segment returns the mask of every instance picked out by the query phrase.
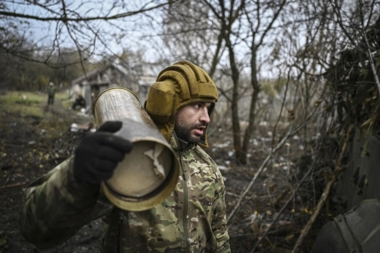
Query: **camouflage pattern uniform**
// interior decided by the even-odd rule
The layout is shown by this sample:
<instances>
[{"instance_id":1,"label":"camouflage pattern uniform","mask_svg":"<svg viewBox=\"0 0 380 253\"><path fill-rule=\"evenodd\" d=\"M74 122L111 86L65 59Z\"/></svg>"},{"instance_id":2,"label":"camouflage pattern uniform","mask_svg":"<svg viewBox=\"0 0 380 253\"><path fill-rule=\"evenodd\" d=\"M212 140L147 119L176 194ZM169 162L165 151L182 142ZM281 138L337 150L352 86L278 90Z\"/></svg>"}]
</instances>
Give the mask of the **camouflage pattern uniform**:
<instances>
[{"instance_id":1,"label":"camouflage pattern uniform","mask_svg":"<svg viewBox=\"0 0 380 253\"><path fill-rule=\"evenodd\" d=\"M66 240L85 224L103 215L105 234L101 247L101 252L213 252L230 252L225 213L225 192L223 179L217 167L210 157L198 145L187 145L173 137L171 143L179 158L181 166L181 175L175 190L164 202L151 210L140 212L127 212L112 206L98 189L85 187L78 183L75 179L72 172L73 162L72 158L64 162L32 184L26 191L27 198L19 219L20 230L26 239L42 249L52 247Z\"/></svg>"},{"instance_id":2,"label":"camouflage pattern uniform","mask_svg":"<svg viewBox=\"0 0 380 253\"><path fill-rule=\"evenodd\" d=\"M226 221L225 190L222 175L214 162L199 145L186 143L178 139L173 131L173 120L157 126L170 143L177 155L180 162L180 175L175 190L160 204L148 211L136 212L125 211L117 208L110 203L98 187L83 186L74 178L73 169L73 158L67 160L29 186L26 190L26 200L20 215L19 224L21 232L27 240L42 249L52 247L66 240L85 224L92 220L103 217L105 234L100 247L102 252L113 253L138 252L230 252L229 240ZM186 62L181 67L191 66L194 71L198 71L199 67ZM213 96L211 101L215 102L215 88L211 91ZM155 121L155 114L148 109L149 113ZM178 103L174 111L181 107ZM208 95L209 89L202 93ZM206 139L203 144L207 145Z\"/></svg>"}]
</instances>

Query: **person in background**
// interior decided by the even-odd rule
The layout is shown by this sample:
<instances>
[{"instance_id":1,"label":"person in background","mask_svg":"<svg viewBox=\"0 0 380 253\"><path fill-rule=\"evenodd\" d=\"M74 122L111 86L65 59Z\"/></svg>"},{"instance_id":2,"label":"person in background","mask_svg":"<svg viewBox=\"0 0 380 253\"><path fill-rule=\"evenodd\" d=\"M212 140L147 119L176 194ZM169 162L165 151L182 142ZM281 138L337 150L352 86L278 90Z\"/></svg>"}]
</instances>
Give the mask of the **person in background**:
<instances>
[{"instance_id":1,"label":"person in background","mask_svg":"<svg viewBox=\"0 0 380 253\"><path fill-rule=\"evenodd\" d=\"M86 102L82 95L81 95L77 93L76 96L75 100L71 108L73 110L74 110L77 108L75 107L84 108L86 107Z\"/></svg>"},{"instance_id":2,"label":"person in background","mask_svg":"<svg viewBox=\"0 0 380 253\"><path fill-rule=\"evenodd\" d=\"M51 248L65 241L76 233L83 225L99 217L103 217L105 232L100 245L100 252L107 253L148 252L210 252L230 253L230 248L226 217L225 188L222 176L216 164L204 150L208 145L207 131L211 115L218 98L217 88L211 78L202 68L188 61L180 61L162 70L150 88L144 108L175 152L180 163L180 174L174 191L161 203L149 210L136 212L122 210L111 204L102 192L101 183L111 178L115 168L133 148L133 144L127 140L112 134L120 129L123 123L119 121L107 121L95 132L84 137L76 149L74 156L65 161L30 185L25 190L26 198L19 217L19 228L24 237L40 249Z\"/></svg>"},{"instance_id":3,"label":"person in background","mask_svg":"<svg viewBox=\"0 0 380 253\"><path fill-rule=\"evenodd\" d=\"M56 91L56 89L53 82L50 82L47 89L48 96L48 100L47 104L48 106L53 105L54 105L54 99Z\"/></svg>"}]
</instances>

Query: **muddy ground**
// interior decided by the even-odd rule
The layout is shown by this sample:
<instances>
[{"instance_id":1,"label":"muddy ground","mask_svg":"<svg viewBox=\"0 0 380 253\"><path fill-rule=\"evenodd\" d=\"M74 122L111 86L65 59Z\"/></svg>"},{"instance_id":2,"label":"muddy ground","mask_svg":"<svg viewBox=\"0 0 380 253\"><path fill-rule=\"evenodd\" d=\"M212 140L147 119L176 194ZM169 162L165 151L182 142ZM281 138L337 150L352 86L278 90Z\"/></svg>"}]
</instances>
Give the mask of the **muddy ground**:
<instances>
[{"instance_id":1,"label":"muddy ground","mask_svg":"<svg viewBox=\"0 0 380 253\"><path fill-rule=\"evenodd\" d=\"M17 218L22 202L22 190L26 185L64 160L72 154L75 147L86 132L82 131L76 132L71 131L70 126L74 123L85 125L93 121L92 117L80 115L62 107L58 100L53 108L48 109L43 117L30 117L12 113L4 108L0 108L1 123L0 134L0 253L41 252L23 239L18 230L17 223ZM240 203L241 207L229 221L232 252L251 252L257 242L265 233L278 213L282 212L281 216L271 229L255 252L290 252L300 232L310 215L307 210L310 200L308 194L300 195L291 201L286 208L282 208L293 190L290 169L285 169L280 163L265 170L258 178L256 182ZM222 133L211 135L212 146L208 151L218 164L224 177L227 190L226 202L228 207L228 215L236 207L239 196L251 181L266 155L264 141L258 144L252 154L248 165L244 166L237 164L232 155L231 140L227 140L228 134ZM43 252L78 253L96 252L98 242L102 235L101 221L97 220L84 227L68 241L57 247ZM306 237L303 247L303 252L308 252L320 223ZM36 106L45 107L44 103Z\"/></svg>"}]
</instances>

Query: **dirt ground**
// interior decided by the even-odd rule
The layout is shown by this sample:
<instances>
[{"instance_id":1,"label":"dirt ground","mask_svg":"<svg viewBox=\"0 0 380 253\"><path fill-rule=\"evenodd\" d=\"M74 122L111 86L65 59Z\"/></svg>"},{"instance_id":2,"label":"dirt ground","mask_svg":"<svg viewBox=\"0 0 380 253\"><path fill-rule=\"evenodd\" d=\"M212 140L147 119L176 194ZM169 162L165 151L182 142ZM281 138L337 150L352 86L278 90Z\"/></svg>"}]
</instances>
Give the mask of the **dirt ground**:
<instances>
[{"instance_id":1,"label":"dirt ground","mask_svg":"<svg viewBox=\"0 0 380 253\"><path fill-rule=\"evenodd\" d=\"M84 116L62 107L58 100L54 106L46 111L44 117L22 117L0 108L0 115L3 122L0 132L0 241L0 253L41 252L32 245L25 241L19 232L17 225L17 218L22 202L22 188L70 156L85 132L72 132L70 128L72 123L85 125L92 121L92 117ZM232 252L251 252L256 242L269 226L280 209L289 190L289 174L283 170L279 170L275 173L269 170L262 173L255 184L243 200L239 212L229 221ZM231 155L231 144L225 144L224 140L220 140L208 151L218 164L224 177L227 190L226 202L229 214L237 204L238 197L252 179L255 173L253 167L258 167L266 155L258 151L252 155L250 166L242 166L236 163ZM309 215L307 212L294 212L297 203L293 202L284 212L272 232L267 235L261 246L270 245L270 251L256 249L255 252L289 252L299 234L300 229ZM102 235L102 225L100 220L96 220L84 227L68 241L57 247L43 252L75 253L95 252L98 247L98 242ZM306 240L306 248L315 235L315 231L312 231ZM307 206L307 199L303 199L303 207ZM214 137L214 141L219 139ZM46 106L42 104L38 106Z\"/></svg>"}]
</instances>

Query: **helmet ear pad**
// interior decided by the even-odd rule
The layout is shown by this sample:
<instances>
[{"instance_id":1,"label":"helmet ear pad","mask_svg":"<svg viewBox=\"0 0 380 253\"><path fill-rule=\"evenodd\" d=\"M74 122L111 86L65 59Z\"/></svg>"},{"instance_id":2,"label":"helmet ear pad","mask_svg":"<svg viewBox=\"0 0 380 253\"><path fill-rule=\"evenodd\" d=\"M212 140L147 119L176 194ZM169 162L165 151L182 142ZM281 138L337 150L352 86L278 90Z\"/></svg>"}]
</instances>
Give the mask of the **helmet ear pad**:
<instances>
[{"instance_id":1,"label":"helmet ear pad","mask_svg":"<svg viewBox=\"0 0 380 253\"><path fill-rule=\"evenodd\" d=\"M176 95L174 90L174 86L170 80L167 80L163 82L157 82L153 84L150 88L147 99L145 103L145 108L149 115L150 115L154 122L164 124L171 120L173 114L175 98Z\"/></svg>"}]
</instances>

